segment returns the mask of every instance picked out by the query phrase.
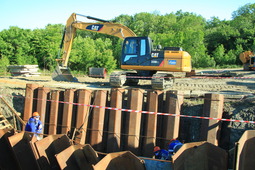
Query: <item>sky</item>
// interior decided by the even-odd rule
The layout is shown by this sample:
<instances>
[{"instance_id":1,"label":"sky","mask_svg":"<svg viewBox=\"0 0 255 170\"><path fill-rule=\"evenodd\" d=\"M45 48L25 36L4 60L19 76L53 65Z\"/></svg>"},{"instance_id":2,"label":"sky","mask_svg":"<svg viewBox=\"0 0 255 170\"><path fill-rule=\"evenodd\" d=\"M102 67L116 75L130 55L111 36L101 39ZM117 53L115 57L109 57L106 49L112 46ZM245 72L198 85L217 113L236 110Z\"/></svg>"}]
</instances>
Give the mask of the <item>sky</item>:
<instances>
[{"instance_id":1,"label":"sky","mask_svg":"<svg viewBox=\"0 0 255 170\"><path fill-rule=\"evenodd\" d=\"M243 6L249 3L255 3L250 0L212 0L208 1L202 0L153 0L129 0L125 1L115 0L95 0L91 1L85 0L0 0L0 32L4 29L9 29L10 26L18 26L19 28L30 29L45 28L46 25L51 24L61 24L65 25L66 21L73 12L76 13L103 19L108 20L112 19L122 14L133 15L142 12L147 12L151 13L156 12L162 15L168 14L173 12L174 13L181 9L184 12L191 12L201 16L208 20L212 17L217 17L221 20L232 20L232 13L242 6Z\"/></svg>"}]
</instances>

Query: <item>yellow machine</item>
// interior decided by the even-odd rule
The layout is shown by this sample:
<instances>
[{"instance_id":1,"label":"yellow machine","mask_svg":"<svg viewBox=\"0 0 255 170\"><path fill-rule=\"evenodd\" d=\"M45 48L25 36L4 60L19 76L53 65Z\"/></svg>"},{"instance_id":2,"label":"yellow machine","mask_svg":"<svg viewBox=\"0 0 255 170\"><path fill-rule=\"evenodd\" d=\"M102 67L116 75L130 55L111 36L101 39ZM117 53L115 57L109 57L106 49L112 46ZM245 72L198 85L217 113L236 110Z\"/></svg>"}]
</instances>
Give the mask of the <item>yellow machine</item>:
<instances>
[{"instance_id":1,"label":"yellow machine","mask_svg":"<svg viewBox=\"0 0 255 170\"><path fill-rule=\"evenodd\" d=\"M69 18L66 23L65 32L62 42L64 46L62 58L58 59L60 63L53 74L53 79L59 81L74 81L74 78L71 74L67 66L70 53L76 29L84 30L106 34L118 37L124 40L123 43L121 59L121 69L134 70L136 71L125 71L115 72L110 75L110 85L113 86L120 87L125 84L130 85L134 85L138 83L139 79L146 78L146 79L150 78L152 83L152 88L157 89L164 89L173 84L173 75L168 73L157 73L157 71L174 72L191 72L191 57L188 52L184 51L179 47L166 47L162 49L153 49L152 40L148 37L137 37L135 33L127 27L123 25L111 22L96 18L73 13ZM77 21L76 15L82 16L100 22L94 23L86 23Z\"/></svg>"},{"instance_id":2,"label":"yellow machine","mask_svg":"<svg viewBox=\"0 0 255 170\"><path fill-rule=\"evenodd\" d=\"M255 70L255 61L254 63L255 59L255 54L253 52L249 51L246 51L244 52L239 55L239 59L242 61L243 65L243 70Z\"/></svg>"}]
</instances>

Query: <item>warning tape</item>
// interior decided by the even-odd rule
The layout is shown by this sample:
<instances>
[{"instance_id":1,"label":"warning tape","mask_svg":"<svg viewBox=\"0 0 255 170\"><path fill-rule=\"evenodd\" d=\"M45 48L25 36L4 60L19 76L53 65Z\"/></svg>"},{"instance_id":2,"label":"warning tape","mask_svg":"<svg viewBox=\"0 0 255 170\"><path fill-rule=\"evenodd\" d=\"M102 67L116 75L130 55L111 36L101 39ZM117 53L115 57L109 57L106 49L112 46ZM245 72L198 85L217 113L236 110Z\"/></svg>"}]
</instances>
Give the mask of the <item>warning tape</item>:
<instances>
[{"instance_id":1,"label":"warning tape","mask_svg":"<svg viewBox=\"0 0 255 170\"><path fill-rule=\"evenodd\" d=\"M206 76L202 76L194 77L196 76L188 77L150 77L134 76L125 76L128 78L142 78L146 79L157 78L172 78L179 79L183 78L183 79L187 78L196 79L255 79L255 77L214 77ZM115 76L110 76L113 77L117 77Z\"/></svg>"},{"instance_id":2,"label":"warning tape","mask_svg":"<svg viewBox=\"0 0 255 170\"><path fill-rule=\"evenodd\" d=\"M216 74L216 75L204 74L205 76L198 76L182 77L170 77L172 76L168 77L156 76L155 77L149 76L126 76L126 78L145 79L160 78L175 78L175 79L179 78L183 78L200 79L255 79L255 77L233 77L221 76ZM97 78L95 77L103 78L102 75L87 75L88 77L92 77ZM118 77L120 76L116 76L111 75L109 76L107 77ZM63 75L73 75L71 74L60 74ZM83 75L75 75L78 76L85 76ZM205 75L209 75L207 76Z\"/></svg>"},{"instance_id":3,"label":"warning tape","mask_svg":"<svg viewBox=\"0 0 255 170\"><path fill-rule=\"evenodd\" d=\"M149 114L156 115L171 116L178 117L194 118L198 119L215 120L222 121L233 122L246 123L250 123L255 124L255 121L238 120L234 119L216 118L200 116L193 116L187 115L175 114L165 113L155 112L143 111L128 109L117 108L104 106L91 105L87 104L74 103L61 101L47 100L44 101L56 102L66 104L70 104L80 106L85 106L95 108L111 110L118 111L133 112L138 113ZM32 98L35 100L42 100L44 99Z\"/></svg>"},{"instance_id":4,"label":"warning tape","mask_svg":"<svg viewBox=\"0 0 255 170\"><path fill-rule=\"evenodd\" d=\"M126 76L126 78L131 79L131 78L140 79L145 79L160 78L166 78L183 79L187 78L194 79L255 79L255 77L228 77L212 76L199 76L183 77L170 77L154 76L155 77L147 76ZM119 77L117 76L108 76L111 77Z\"/></svg>"}]
</instances>

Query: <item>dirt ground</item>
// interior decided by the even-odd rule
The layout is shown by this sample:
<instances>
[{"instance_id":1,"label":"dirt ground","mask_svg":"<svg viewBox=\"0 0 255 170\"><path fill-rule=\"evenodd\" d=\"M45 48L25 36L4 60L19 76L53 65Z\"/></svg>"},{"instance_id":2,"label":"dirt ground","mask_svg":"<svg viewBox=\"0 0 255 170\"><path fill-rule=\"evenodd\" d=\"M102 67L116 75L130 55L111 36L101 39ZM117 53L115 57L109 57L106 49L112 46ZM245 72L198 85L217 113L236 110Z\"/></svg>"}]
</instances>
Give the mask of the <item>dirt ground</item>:
<instances>
[{"instance_id":1,"label":"dirt ground","mask_svg":"<svg viewBox=\"0 0 255 170\"><path fill-rule=\"evenodd\" d=\"M196 71L197 76L191 77L185 77L185 74L181 73L176 73L174 74L176 78L172 90L179 90L184 92L186 98L188 98L184 104L183 113L191 115L198 115L198 113L202 113L201 97L206 93L215 93L224 94L225 98L224 114L224 118L229 118L233 119L255 121L255 105L254 107L255 100L254 96L255 92L255 71L244 71L241 69L215 70L200 70ZM24 77L20 76L16 77L8 76L0 76L0 95L8 101L14 108L18 112L23 112L25 91L26 84L39 84L46 87L50 87L52 89L65 89L69 88L82 89L103 89L110 90L111 88L109 84L109 78L103 79L93 78L86 76L77 76L78 82L61 82L53 81L50 75L46 76L41 75L37 77ZM237 142L245 130L250 129L255 129L255 124L231 122L222 122L222 133L221 146L228 150L234 147L234 143ZM200 120L193 120L189 122L185 120L181 122L190 125L182 129L190 132L190 136L184 140L188 142L196 141L198 137L197 133ZM134 88L151 89L150 80L143 80ZM127 89L133 87L124 86L123 88ZM233 77L223 77L230 74Z\"/></svg>"},{"instance_id":2,"label":"dirt ground","mask_svg":"<svg viewBox=\"0 0 255 170\"><path fill-rule=\"evenodd\" d=\"M254 83L255 79L255 71L244 71L240 69L229 69L227 70L200 70L196 71L197 76L189 78L185 77L185 73L172 73L175 77L175 83L171 89L184 91L186 95L190 94L194 97L198 96L206 92L220 93L226 95L251 95L254 93L255 89ZM41 75L41 76L26 77L20 76L13 77L7 76L1 76L0 81L1 87L12 88L25 88L27 83L35 84L39 84L43 86L52 88L61 89L72 88L81 89L85 88L94 89L105 89L109 90L111 88L109 84L109 77L104 79L98 78L93 78L86 76L81 75L77 76L78 82L59 82L52 80L50 75L45 76ZM140 80L139 85L134 88L150 89L150 80ZM222 77L222 76L230 74L233 77ZM124 86L123 88L128 89L133 87Z\"/></svg>"}]
</instances>

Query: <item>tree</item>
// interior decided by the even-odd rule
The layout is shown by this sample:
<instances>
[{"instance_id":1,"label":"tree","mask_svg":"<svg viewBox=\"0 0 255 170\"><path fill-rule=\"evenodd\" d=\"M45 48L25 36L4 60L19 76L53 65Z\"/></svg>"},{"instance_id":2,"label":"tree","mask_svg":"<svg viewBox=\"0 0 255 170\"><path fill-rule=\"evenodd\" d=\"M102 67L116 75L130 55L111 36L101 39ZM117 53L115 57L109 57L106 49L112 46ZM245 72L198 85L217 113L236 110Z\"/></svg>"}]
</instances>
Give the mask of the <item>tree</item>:
<instances>
[{"instance_id":1,"label":"tree","mask_svg":"<svg viewBox=\"0 0 255 170\"><path fill-rule=\"evenodd\" d=\"M247 4L241 7L237 10L232 13L233 20L230 22L232 27L235 27L240 32L239 41L240 42L241 42L240 39L242 39L242 43L239 43L243 46L244 50L254 50L253 47L253 45L255 41L255 3L253 4Z\"/></svg>"},{"instance_id":2,"label":"tree","mask_svg":"<svg viewBox=\"0 0 255 170\"><path fill-rule=\"evenodd\" d=\"M9 59L8 58L5 54L6 47L7 45L5 41L3 41L3 40L0 36L0 72L2 72L6 73L7 71L7 66L10 65Z\"/></svg>"},{"instance_id":3,"label":"tree","mask_svg":"<svg viewBox=\"0 0 255 170\"><path fill-rule=\"evenodd\" d=\"M55 59L58 57L58 54L60 50L59 47L61 41L63 29L63 25L59 24L53 25L48 24L45 29L37 29L33 31L34 35L33 39L31 40L32 42L32 48L31 50L34 56L37 58L39 66L42 69L54 70L56 63Z\"/></svg>"},{"instance_id":4,"label":"tree","mask_svg":"<svg viewBox=\"0 0 255 170\"><path fill-rule=\"evenodd\" d=\"M252 4L250 3L247 4L241 7L237 10L232 13L232 18L235 19L241 16L242 17L247 17L251 20L255 20L255 3Z\"/></svg>"},{"instance_id":5,"label":"tree","mask_svg":"<svg viewBox=\"0 0 255 170\"><path fill-rule=\"evenodd\" d=\"M222 44L220 45L219 45L213 53L213 58L215 59L216 65L222 66L223 65L227 63L227 58L225 56L225 50L223 44Z\"/></svg>"},{"instance_id":6,"label":"tree","mask_svg":"<svg viewBox=\"0 0 255 170\"><path fill-rule=\"evenodd\" d=\"M73 49L71 52L69 61L69 65L72 71L73 70L81 71L87 73L88 73L90 67L102 67L106 68L109 72L116 68L116 61L112 55L111 44L111 43L110 39L103 40L99 38L99 39L94 40L88 37L87 38L83 38L79 35L74 41L73 45Z\"/></svg>"},{"instance_id":7,"label":"tree","mask_svg":"<svg viewBox=\"0 0 255 170\"><path fill-rule=\"evenodd\" d=\"M37 61L35 57L30 54L31 45L29 43L33 35L31 31L27 29L21 29L17 27L11 27L7 30L3 30L0 34L1 39L5 42L3 46L1 48L1 55L7 57L10 62L11 65L15 65L32 64L37 64Z\"/></svg>"}]
</instances>

